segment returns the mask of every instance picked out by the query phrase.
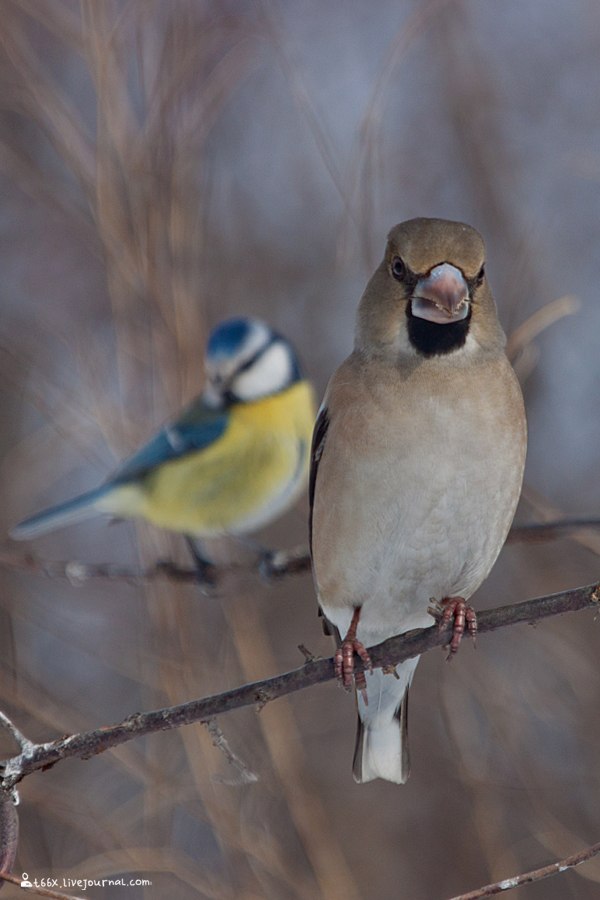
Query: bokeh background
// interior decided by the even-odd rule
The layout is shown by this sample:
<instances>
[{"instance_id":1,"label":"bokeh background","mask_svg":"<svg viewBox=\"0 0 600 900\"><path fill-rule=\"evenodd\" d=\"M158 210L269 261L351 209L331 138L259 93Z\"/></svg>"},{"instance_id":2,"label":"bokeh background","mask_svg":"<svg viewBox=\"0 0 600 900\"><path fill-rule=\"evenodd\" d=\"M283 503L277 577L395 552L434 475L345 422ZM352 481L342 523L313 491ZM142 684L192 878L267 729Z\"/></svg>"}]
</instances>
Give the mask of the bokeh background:
<instances>
[{"instance_id":1,"label":"bokeh background","mask_svg":"<svg viewBox=\"0 0 600 900\"><path fill-rule=\"evenodd\" d=\"M259 314L293 338L318 393L351 347L356 304L393 223L418 214L464 219L482 230L489 246L489 273L526 397L531 441L519 521L599 513L600 392L598 270L600 235L600 6L590 0L382 0L337 2L256 0L2 0L0 39L0 353L2 530L41 507L92 486L202 387L202 350L208 329L227 314ZM359 786L351 778L353 700L332 684L219 719L228 743L258 780L244 783L201 725L154 735L85 762L73 760L27 778L21 789L21 840L16 870L37 877L144 877L153 887L89 890L92 897L440 900L565 855L600 838L600 623L582 613L486 636L447 666L442 653L429 653L419 666L411 695L412 778L401 788L382 782ZM182 541L147 528L92 520L26 546L3 542L0 558L0 706L31 739L43 740L117 721L135 711L177 703L295 667L302 662L297 644L325 656L332 648L320 629L309 575L267 585L252 571L232 573L213 596L192 585L97 579L80 583L41 574L39 561L82 560L139 569L160 559L187 560ZM509 544L476 600L482 608L597 580L600 538L589 530L550 544ZM519 891L524 900L591 900L600 894L600 861ZM285 548L306 541L306 503L259 537L267 544ZM227 544L213 549L222 559L245 560L247 549ZM24 550L38 559L38 572L24 568ZM0 750L15 749L3 734Z\"/></svg>"}]
</instances>

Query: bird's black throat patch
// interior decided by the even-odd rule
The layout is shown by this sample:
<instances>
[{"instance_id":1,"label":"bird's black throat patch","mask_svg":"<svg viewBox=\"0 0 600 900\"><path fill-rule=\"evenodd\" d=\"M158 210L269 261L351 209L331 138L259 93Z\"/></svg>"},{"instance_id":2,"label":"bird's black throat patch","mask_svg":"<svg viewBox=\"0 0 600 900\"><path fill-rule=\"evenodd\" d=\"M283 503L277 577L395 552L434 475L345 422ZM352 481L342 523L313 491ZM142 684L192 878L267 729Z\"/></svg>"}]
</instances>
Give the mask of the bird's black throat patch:
<instances>
[{"instance_id":1,"label":"bird's black throat patch","mask_svg":"<svg viewBox=\"0 0 600 900\"><path fill-rule=\"evenodd\" d=\"M452 323L438 324L413 315L411 309L412 304L408 303L406 308L407 314L407 328L410 342L421 355L428 357L450 353L464 346L469 330L471 317L471 307L465 319Z\"/></svg>"}]
</instances>

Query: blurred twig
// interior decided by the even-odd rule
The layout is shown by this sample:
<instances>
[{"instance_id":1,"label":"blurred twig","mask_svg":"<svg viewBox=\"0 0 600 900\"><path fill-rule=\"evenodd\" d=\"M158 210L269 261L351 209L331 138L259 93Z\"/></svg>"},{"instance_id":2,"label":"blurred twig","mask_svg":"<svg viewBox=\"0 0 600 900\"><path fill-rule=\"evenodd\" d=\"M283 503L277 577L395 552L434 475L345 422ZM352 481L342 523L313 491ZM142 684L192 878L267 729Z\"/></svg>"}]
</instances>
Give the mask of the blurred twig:
<instances>
[{"instance_id":1,"label":"blurred twig","mask_svg":"<svg viewBox=\"0 0 600 900\"><path fill-rule=\"evenodd\" d=\"M566 295L547 303L531 315L519 326L512 331L507 340L506 353L513 362L533 340L554 323L570 315L577 313L581 307L581 302L576 296Z\"/></svg>"},{"instance_id":2,"label":"blurred twig","mask_svg":"<svg viewBox=\"0 0 600 900\"><path fill-rule=\"evenodd\" d=\"M3 774L0 785L4 791L9 791L26 776L41 769L47 769L61 760L72 757L85 759L143 735L196 723L207 723L220 714L247 706L262 707L273 699L334 679L333 658L310 661L295 670L211 696L170 707L132 715L116 725L104 727L40 744L31 744L25 740L20 753L2 763ZM590 585L478 613L478 633L482 634L513 624L528 623L570 611L600 607L600 585ZM443 629L436 627L421 629L391 638L370 649L371 660L376 667L391 666L447 643L452 626ZM361 662L357 661L357 671L361 670ZM11 727L12 734L18 733Z\"/></svg>"},{"instance_id":3,"label":"blurred twig","mask_svg":"<svg viewBox=\"0 0 600 900\"><path fill-rule=\"evenodd\" d=\"M520 886L524 884L540 881L552 875L558 874L575 867L597 855L600 851L600 842L599 842L578 852L546 866L484 886L478 889L450 898L450 900L476 900L494 895Z\"/></svg>"},{"instance_id":4,"label":"blurred twig","mask_svg":"<svg viewBox=\"0 0 600 900\"><path fill-rule=\"evenodd\" d=\"M543 524L549 525L556 520L562 520L564 516L563 511L556 504L552 503L542 494L527 484L523 484L522 497L530 507L535 517ZM600 535L594 530L575 530L571 534L571 539L600 556Z\"/></svg>"},{"instance_id":5,"label":"blurred twig","mask_svg":"<svg viewBox=\"0 0 600 900\"><path fill-rule=\"evenodd\" d=\"M108 563L88 563L75 560L63 561L47 560L32 554L16 554L9 548L0 548L0 569L26 571L39 576L54 579L65 579L75 586L79 586L93 579L128 582L135 584L162 581L177 583L205 583L198 569L180 566L169 561L161 561L148 568L136 568ZM215 583L224 576L233 572L256 568L267 580L310 571L310 558L307 547L303 545L291 549L273 552L252 563L232 563L215 567Z\"/></svg>"},{"instance_id":6,"label":"blurred twig","mask_svg":"<svg viewBox=\"0 0 600 900\"><path fill-rule=\"evenodd\" d=\"M10 547L0 548L0 569L26 571L42 577L67 580L76 586L98 579L136 583L144 583L156 581L170 581L176 583L193 583L202 581L200 574L195 568L183 567L171 562L160 562L151 567L135 569L110 563L88 563L76 560L64 561L47 560L32 554L17 554ZM309 572L311 565L308 548L302 545L286 550L274 551L250 563L233 563L215 566L215 581L232 572L255 568L268 580ZM569 536L586 529L600 529L600 517L584 517L574 519L568 518L539 523L530 523L512 527L507 539L507 543L530 542L545 542Z\"/></svg>"},{"instance_id":7,"label":"blurred twig","mask_svg":"<svg viewBox=\"0 0 600 900\"><path fill-rule=\"evenodd\" d=\"M574 519L568 518L549 521L541 523L531 523L515 526L510 531L507 539L508 543L527 542L540 542L553 540L567 536L586 528L600 528L600 518L596 517L588 518L583 517Z\"/></svg>"},{"instance_id":8,"label":"blurred twig","mask_svg":"<svg viewBox=\"0 0 600 900\"><path fill-rule=\"evenodd\" d=\"M570 315L577 313L582 305L576 296L566 295L555 300L546 303L509 334L506 347L506 352L522 385L525 382L537 364L539 357L539 349L535 342L535 338L552 325Z\"/></svg>"}]
</instances>

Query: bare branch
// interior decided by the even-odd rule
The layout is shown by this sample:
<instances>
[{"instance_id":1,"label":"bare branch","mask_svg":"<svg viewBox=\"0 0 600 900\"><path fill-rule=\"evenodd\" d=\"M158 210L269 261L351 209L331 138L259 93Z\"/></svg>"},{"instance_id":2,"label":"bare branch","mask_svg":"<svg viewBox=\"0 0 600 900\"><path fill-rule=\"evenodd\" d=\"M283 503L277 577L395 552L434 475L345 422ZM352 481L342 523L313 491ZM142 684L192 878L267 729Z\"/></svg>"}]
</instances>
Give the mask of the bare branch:
<instances>
[{"instance_id":1,"label":"bare branch","mask_svg":"<svg viewBox=\"0 0 600 900\"><path fill-rule=\"evenodd\" d=\"M0 711L0 727L2 727L9 732L15 741L19 746L22 752L29 752L34 746L34 744L26 738L8 717L4 713Z\"/></svg>"},{"instance_id":2,"label":"bare branch","mask_svg":"<svg viewBox=\"0 0 600 900\"><path fill-rule=\"evenodd\" d=\"M51 742L29 746L18 755L4 762L0 786L7 792L32 772L52 766L61 760L73 757L85 759L142 735L200 722L205 723L226 712L248 706L260 707L277 698L332 679L334 675L333 658L311 660L298 669L205 698L198 699L176 706L131 715L118 724L68 736ZM478 631L480 635L512 624L527 623L566 612L598 607L600 603L600 585L590 585L482 612L478 616ZM369 650L374 666L392 666L448 642L451 626L441 630L438 626L417 630L393 637ZM359 672L362 664L357 660L356 668Z\"/></svg>"},{"instance_id":3,"label":"bare branch","mask_svg":"<svg viewBox=\"0 0 600 900\"><path fill-rule=\"evenodd\" d=\"M91 580L121 581L136 584L158 581L167 581L179 583L197 583L202 581L196 568L185 567L169 562L160 562L150 568L140 569L108 563L88 563L75 560L67 561L56 561L46 560L32 554L15 553L11 547L0 548L0 567L9 570L26 571L39 576L54 579L65 579L75 586L80 586ZM250 568L256 568L265 579L277 579L310 571L311 565L308 548L302 545L286 550L273 551L250 563L234 563L214 567L216 581L234 571L246 571ZM545 542L568 536L584 530L600 528L600 517L583 517L574 519L561 519L540 523L532 523L513 526L507 538L507 543L526 542Z\"/></svg>"},{"instance_id":4,"label":"bare branch","mask_svg":"<svg viewBox=\"0 0 600 900\"><path fill-rule=\"evenodd\" d=\"M588 860L600 852L600 842L597 843L559 861L529 872L493 883L467 893L455 896L449 900L476 900L510 890L524 884L540 881L552 875L561 873L568 869L573 868Z\"/></svg>"},{"instance_id":5,"label":"bare branch","mask_svg":"<svg viewBox=\"0 0 600 900\"><path fill-rule=\"evenodd\" d=\"M19 820L12 791L7 793L0 791L0 889L2 885L2 879L6 874L11 872L15 862L18 849L19 829Z\"/></svg>"}]
</instances>

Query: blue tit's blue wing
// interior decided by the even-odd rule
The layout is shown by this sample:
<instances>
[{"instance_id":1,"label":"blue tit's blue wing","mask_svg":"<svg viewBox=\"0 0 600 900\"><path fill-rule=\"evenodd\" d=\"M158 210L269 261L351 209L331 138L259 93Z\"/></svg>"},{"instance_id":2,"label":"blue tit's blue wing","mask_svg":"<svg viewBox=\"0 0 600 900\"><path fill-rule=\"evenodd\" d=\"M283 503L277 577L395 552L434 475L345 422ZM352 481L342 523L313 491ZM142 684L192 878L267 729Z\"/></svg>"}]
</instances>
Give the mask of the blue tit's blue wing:
<instances>
[{"instance_id":1,"label":"blue tit's blue wing","mask_svg":"<svg viewBox=\"0 0 600 900\"><path fill-rule=\"evenodd\" d=\"M90 516L105 497L116 487L140 480L155 468L168 461L179 458L191 452L201 450L216 441L226 430L228 419L226 412L209 409L200 399L194 402L178 420L163 429L127 461L100 487L65 502L42 511L20 523L11 530L11 537L18 540L32 538L64 525L80 521Z\"/></svg>"},{"instance_id":2,"label":"blue tit's blue wing","mask_svg":"<svg viewBox=\"0 0 600 900\"><path fill-rule=\"evenodd\" d=\"M153 469L162 464L182 457L189 453L201 450L212 444L225 432L228 422L227 412L209 409L199 398L177 420L166 426L145 445L117 469L109 480L110 484L121 484L141 479Z\"/></svg>"}]
</instances>

